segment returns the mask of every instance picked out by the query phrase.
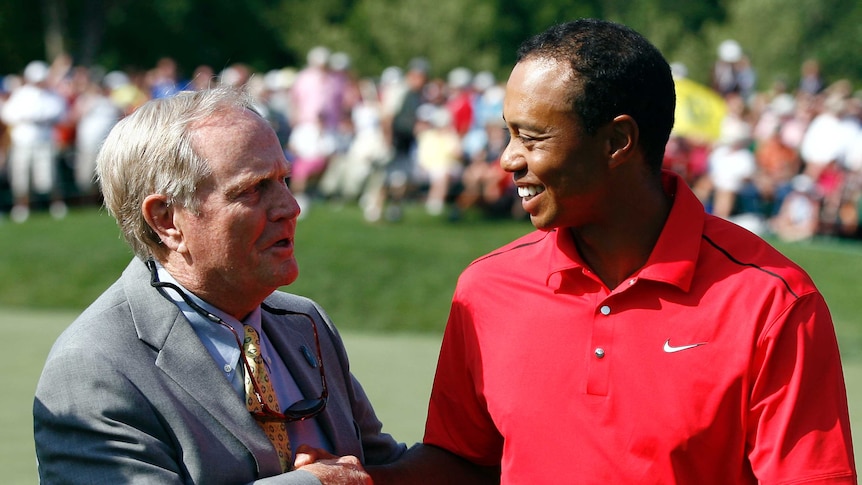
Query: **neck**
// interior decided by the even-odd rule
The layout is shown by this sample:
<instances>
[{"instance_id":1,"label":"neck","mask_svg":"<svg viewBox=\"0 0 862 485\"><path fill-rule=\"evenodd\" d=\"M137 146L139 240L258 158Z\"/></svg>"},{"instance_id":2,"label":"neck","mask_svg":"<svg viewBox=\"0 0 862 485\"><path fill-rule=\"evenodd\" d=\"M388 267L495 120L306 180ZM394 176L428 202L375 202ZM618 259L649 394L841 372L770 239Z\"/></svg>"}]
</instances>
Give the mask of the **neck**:
<instances>
[{"instance_id":1,"label":"neck","mask_svg":"<svg viewBox=\"0 0 862 485\"><path fill-rule=\"evenodd\" d=\"M244 320L269 294L253 297L245 293L230 290L227 282L215 282L210 278L190 270L188 266L172 264L170 260L160 262L168 273L188 291L206 302L240 321Z\"/></svg>"},{"instance_id":2,"label":"neck","mask_svg":"<svg viewBox=\"0 0 862 485\"><path fill-rule=\"evenodd\" d=\"M672 205L672 199L664 193L659 185L656 190L639 196L628 196L618 210L608 218L608 223L586 227L570 228L576 247L587 265L609 289L613 289L632 275L646 263L660 235Z\"/></svg>"}]
</instances>

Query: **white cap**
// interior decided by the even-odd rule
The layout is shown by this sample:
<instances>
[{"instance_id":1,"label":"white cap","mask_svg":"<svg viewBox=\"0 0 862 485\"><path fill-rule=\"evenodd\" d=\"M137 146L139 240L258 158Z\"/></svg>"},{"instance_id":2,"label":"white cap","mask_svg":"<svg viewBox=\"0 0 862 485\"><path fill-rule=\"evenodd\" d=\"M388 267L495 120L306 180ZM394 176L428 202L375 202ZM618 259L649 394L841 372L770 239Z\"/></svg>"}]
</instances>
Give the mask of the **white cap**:
<instances>
[{"instance_id":1,"label":"white cap","mask_svg":"<svg viewBox=\"0 0 862 485\"><path fill-rule=\"evenodd\" d=\"M473 76L471 71L465 67L455 67L448 75L448 83L450 87L457 89L465 88L470 85Z\"/></svg>"},{"instance_id":2,"label":"white cap","mask_svg":"<svg viewBox=\"0 0 862 485\"><path fill-rule=\"evenodd\" d=\"M281 69L274 69L267 72L264 77L264 80L268 89L275 91L283 89L289 89L292 85L296 77L296 73L295 69L286 67Z\"/></svg>"},{"instance_id":3,"label":"white cap","mask_svg":"<svg viewBox=\"0 0 862 485\"><path fill-rule=\"evenodd\" d=\"M720 60L731 63L739 61L742 58L743 52L742 48L736 40L729 39L722 42L721 43L718 48L718 56Z\"/></svg>"},{"instance_id":4,"label":"white cap","mask_svg":"<svg viewBox=\"0 0 862 485\"><path fill-rule=\"evenodd\" d=\"M114 90L127 85L130 84L130 80L127 74L121 71L111 71L104 76L103 82L105 86L112 90Z\"/></svg>"},{"instance_id":5,"label":"white cap","mask_svg":"<svg viewBox=\"0 0 862 485\"><path fill-rule=\"evenodd\" d=\"M38 83L47 79L49 71L48 65L42 61L31 61L26 67L24 71L24 77L27 82L32 83Z\"/></svg>"},{"instance_id":6,"label":"white cap","mask_svg":"<svg viewBox=\"0 0 862 485\"><path fill-rule=\"evenodd\" d=\"M349 68L351 64L351 60L348 54L343 52L335 52L330 56L329 60L329 64L330 68L336 71L343 71Z\"/></svg>"},{"instance_id":7,"label":"white cap","mask_svg":"<svg viewBox=\"0 0 862 485\"><path fill-rule=\"evenodd\" d=\"M438 107L430 103L424 103L417 107L416 114L417 118L421 121L428 122L430 123Z\"/></svg>"},{"instance_id":8,"label":"white cap","mask_svg":"<svg viewBox=\"0 0 862 485\"><path fill-rule=\"evenodd\" d=\"M779 116L789 116L796 110L796 102L793 96L787 93L781 93L772 100L769 106L774 113Z\"/></svg>"},{"instance_id":9,"label":"white cap","mask_svg":"<svg viewBox=\"0 0 862 485\"><path fill-rule=\"evenodd\" d=\"M402 69L396 66L389 66L382 71L380 80L381 84L393 84L399 82L403 79L403 73Z\"/></svg>"},{"instance_id":10,"label":"white cap","mask_svg":"<svg viewBox=\"0 0 862 485\"><path fill-rule=\"evenodd\" d=\"M670 64L671 73L674 78L688 78L688 68L684 63L680 62L674 62Z\"/></svg>"},{"instance_id":11,"label":"white cap","mask_svg":"<svg viewBox=\"0 0 862 485\"><path fill-rule=\"evenodd\" d=\"M321 67L326 65L329 59L330 55L330 50L323 46L318 46L311 48L307 55L307 60L308 64L312 66Z\"/></svg>"},{"instance_id":12,"label":"white cap","mask_svg":"<svg viewBox=\"0 0 862 485\"><path fill-rule=\"evenodd\" d=\"M477 91L482 92L496 84L496 80L493 73L489 71L481 71L476 74L473 80L473 86Z\"/></svg>"},{"instance_id":13,"label":"white cap","mask_svg":"<svg viewBox=\"0 0 862 485\"><path fill-rule=\"evenodd\" d=\"M814 181L808 176L804 174L794 176L791 180L791 185L794 190L800 192L808 192L812 191L815 187Z\"/></svg>"}]
</instances>

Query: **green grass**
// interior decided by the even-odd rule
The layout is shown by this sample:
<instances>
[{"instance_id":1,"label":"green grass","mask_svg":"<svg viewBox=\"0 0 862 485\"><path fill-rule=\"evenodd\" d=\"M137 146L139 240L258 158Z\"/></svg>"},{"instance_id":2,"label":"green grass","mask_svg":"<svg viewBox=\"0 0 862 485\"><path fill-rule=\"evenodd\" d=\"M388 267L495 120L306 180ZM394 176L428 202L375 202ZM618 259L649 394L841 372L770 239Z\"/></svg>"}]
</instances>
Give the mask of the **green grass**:
<instances>
[{"instance_id":1,"label":"green grass","mask_svg":"<svg viewBox=\"0 0 862 485\"><path fill-rule=\"evenodd\" d=\"M532 229L528 222L483 220L473 216L454 224L428 217L418 207L409 209L402 224L366 224L355 207L338 208L316 205L299 224L296 248L302 274L288 290L311 297L323 304L343 333L356 375L364 385L388 431L398 439L410 443L420 440L439 342L457 276L471 260ZM0 396L0 425L4 431L0 452L0 470L4 470L4 483L36 484L31 415L32 395L47 352L59 332L116 278L132 256L111 218L97 209L76 209L62 222L37 213L23 225L0 221L0 330L11 343ZM824 239L805 244L774 244L809 272L830 305L841 347L854 429L859 429L862 417L862 300L858 297L862 271L862 244ZM862 446L862 436L856 436L857 457Z\"/></svg>"},{"instance_id":2,"label":"green grass","mask_svg":"<svg viewBox=\"0 0 862 485\"><path fill-rule=\"evenodd\" d=\"M444 324L457 275L471 260L515 237L532 230L526 221L488 221L473 217L454 225L425 215L418 207L410 209L403 223L373 225L364 222L356 207L335 210L328 206L317 206L298 224L296 250L301 276L288 290L315 298L330 312L341 329L439 332ZM35 215L25 224L0 224L0 306L82 310L116 279L131 257L131 253L121 238L113 219L101 210L73 210L67 219L57 222L42 214Z\"/></svg>"}]
</instances>

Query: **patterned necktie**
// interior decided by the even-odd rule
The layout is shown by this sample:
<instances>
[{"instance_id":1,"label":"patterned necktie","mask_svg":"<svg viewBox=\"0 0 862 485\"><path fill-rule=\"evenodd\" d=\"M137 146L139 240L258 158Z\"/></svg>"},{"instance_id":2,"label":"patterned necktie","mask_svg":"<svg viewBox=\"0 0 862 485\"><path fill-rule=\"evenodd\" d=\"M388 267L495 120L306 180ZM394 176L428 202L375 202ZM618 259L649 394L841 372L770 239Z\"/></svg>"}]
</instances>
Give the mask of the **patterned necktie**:
<instances>
[{"instance_id":1,"label":"patterned necktie","mask_svg":"<svg viewBox=\"0 0 862 485\"><path fill-rule=\"evenodd\" d=\"M280 407L260 352L260 338L258 333L251 325L244 325L244 337L243 350L254 375L254 379L258 385L261 397L270 409L280 413ZM272 442L277 452L283 471L289 471L291 464L291 448L284 420L258 420L258 423ZM246 400L249 411L256 412L262 411L261 403L256 398L251 377L247 371L245 377Z\"/></svg>"}]
</instances>

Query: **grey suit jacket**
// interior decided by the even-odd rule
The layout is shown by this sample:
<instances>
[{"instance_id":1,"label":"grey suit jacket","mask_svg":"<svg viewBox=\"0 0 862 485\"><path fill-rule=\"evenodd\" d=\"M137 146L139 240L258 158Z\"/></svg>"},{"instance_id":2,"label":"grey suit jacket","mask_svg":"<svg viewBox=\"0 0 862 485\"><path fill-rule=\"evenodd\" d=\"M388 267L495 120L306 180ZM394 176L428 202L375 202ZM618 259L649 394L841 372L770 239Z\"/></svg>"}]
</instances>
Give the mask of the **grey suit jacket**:
<instances>
[{"instance_id":1,"label":"grey suit jacket","mask_svg":"<svg viewBox=\"0 0 862 485\"><path fill-rule=\"evenodd\" d=\"M34 405L34 431L40 478L43 483L191 483L214 484L265 483L319 483L310 473L298 471L281 474L275 449L218 368L179 309L149 285L149 272L142 260L133 259L120 278L67 328L52 348L37 387ZM337 331L324 311L309 299L277 291L265 301L269 306L307 313L315 319L319 331L330 398L325 410L315 418L339 455L356 455L365 464L387 463L399 457L407 448L380 430L382 426L362 388L349 371L347 355ZM300 352L300 345L315 349L312 327L303 316L277 316L263 311L262 326L307 398L321 394L319 373Z\"/></svg>"}]
</instances>

